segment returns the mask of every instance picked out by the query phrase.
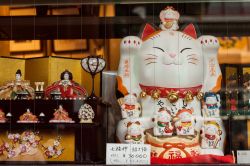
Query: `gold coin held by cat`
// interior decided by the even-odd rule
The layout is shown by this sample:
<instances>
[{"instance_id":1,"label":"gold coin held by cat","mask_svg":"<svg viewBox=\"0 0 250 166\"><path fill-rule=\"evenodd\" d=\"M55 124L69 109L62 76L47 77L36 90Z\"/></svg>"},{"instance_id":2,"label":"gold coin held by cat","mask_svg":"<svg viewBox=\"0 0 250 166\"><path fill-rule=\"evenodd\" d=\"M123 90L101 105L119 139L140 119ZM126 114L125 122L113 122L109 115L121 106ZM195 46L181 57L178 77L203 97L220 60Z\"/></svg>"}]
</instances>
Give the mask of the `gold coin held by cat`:
<instances>
[{"instance_id":1,"label":"gold coin held by cat","mask_svg":"<svg viewBox=\"0 0 250 166\"><path fill-rule=\"evenodd\" d=\"M170 103L174 103L178 101L179 97L178 93L174 91L172 91L168 94L167 99L168 99Z\"/></svg>"}]
</instances>

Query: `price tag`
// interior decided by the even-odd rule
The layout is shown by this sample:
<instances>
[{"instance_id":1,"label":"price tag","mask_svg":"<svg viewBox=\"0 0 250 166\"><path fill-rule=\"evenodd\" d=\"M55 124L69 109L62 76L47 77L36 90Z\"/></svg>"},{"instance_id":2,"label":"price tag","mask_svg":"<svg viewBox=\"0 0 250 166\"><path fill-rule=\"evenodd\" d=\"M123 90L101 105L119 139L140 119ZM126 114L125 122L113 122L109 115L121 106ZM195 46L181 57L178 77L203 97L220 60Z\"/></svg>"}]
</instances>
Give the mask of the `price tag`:
<instances>
[{"instance_id":1,"label":"price tag","mask_svg":"<svg viewBox=\"0 0 250 166\"><path fill-rule=\"evenodd\" d=\"M151 149L150 145L144 144L116 144L108 143L106 149L106 164L109 165L143 165L150 164L150 153Z\"/></svg>"},{"instance_id":2,"label":"price tag","mask_svg":"<svg viewBox=\"0 0 250 166\"><path fill-rule=\"evenodd\" d=\"M250 162L250 156L249 158L250 154L250 151L248 150L238 150L237 153L237 163L242 164L249 164Z\"/></svg>"}]
</instances>

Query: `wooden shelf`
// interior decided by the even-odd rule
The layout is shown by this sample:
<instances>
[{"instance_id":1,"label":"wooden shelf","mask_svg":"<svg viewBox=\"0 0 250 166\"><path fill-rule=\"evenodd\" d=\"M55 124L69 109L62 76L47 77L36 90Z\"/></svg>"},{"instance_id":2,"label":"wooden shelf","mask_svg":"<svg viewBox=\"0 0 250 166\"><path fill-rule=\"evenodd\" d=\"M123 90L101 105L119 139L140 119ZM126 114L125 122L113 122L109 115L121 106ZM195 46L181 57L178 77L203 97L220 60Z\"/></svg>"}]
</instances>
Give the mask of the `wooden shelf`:
<instances>
[{"instance_id":1,"label":"wooden shelf","mask_svg":"<svg viewBox=\"0 0 250 166\"><path fill-rule=\"evenodd\" d=\"M26 40L39 39L43 40L52 39L78 39L85 38L89 39L112 38L122 38L129 35L137 35L140 31L143 24L148 23L153 23L158 26L160 21L159 21L158 17L149 16L145 19L135 16L100 17L91 17L69 16L16 16L14 17L4 16L0 18L0 40ZM250 35L250 21L249 17L232 17L231 21L225 18L227 17L187 17L183 16L181 20L180 26L190 23L195 23L199 28L202 34L208 34L218 36L231 36Z\"/></svg>"}]
</instances>

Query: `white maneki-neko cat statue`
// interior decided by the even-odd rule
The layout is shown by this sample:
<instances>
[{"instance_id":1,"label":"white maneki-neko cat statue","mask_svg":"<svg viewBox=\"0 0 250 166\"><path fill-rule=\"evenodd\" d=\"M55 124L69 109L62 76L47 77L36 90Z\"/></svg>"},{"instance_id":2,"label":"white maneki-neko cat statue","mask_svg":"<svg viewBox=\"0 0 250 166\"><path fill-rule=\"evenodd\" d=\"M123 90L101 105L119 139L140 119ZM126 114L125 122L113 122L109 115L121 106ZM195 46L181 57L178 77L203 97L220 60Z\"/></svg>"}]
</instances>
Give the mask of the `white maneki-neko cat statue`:
<instances>
[{"instance_id":1,"label":"white maneki-neko cat statue","mask_svg":"<svg viewBox=\"0 0 250 166\"><path fill-rule=\"evenodd\" d=\"M209 116L210 114L202 116L202 105L204 98L203 94L207 92L216 94L221 88L221 72L217 58L217 53L219 46L219 42L216 37L210 36L203 36L197 37L196 29L193 24L189 24L182 31L178 31L178 25L179 13L171 7L168 7L160 13L161 23L161 28L157 29L149 24L146 24L140 36L128 36L122 39L120 47L121 53L117 79L117 84L118 90L126 98L127 95L135 95L137 101L141 106L141 113L139 117L129 118L122 119L118 124L116 133L117 141L123 143L127 143L128 125L136 121L139 129L144 129L145 137L140 137L140 143L144 138L143 142L151 145L151 153L156 157L166 159L170 159L192 157L199 155L208 154L223 156L223 148L225 137L225 130L220 117ZM210 133L215 134L213 143L206 138L209 134L208 129L216 126L220 131L215 130ZM123 103L120 102L121 110L124 110ZM129 106L134 109L139 106ZM121 97L118 101L125 100ZM133 133L130 128L129 132Z\"/></svg>"}]
</instances>

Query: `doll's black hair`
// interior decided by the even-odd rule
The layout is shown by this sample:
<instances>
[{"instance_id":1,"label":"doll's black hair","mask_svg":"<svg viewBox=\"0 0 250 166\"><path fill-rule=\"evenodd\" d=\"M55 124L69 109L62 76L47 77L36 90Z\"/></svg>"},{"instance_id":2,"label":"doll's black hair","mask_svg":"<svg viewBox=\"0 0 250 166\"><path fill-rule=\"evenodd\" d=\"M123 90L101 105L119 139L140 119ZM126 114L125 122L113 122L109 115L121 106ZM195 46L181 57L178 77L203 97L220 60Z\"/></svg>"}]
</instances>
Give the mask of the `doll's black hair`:
<instances>
[{"instance_id":1,"label":"doll's black hair","mask_svg":"<svg viewBox=\"0 0 250 166\"><path fill-rule=\"evenodd\" d=\"M19 68L16 72L16 74L20 74L18 75L22 76L21 70Z\"/></svg>"},{"instance_id":2,"label":"doll's black hair","mask_svg":"<svg viewBox=\"0 0 250 166\"><path fill-rule=\"evenodd\" d=\"M64 76L66 73L69 74L69 80L73 80L73 76L71 72L67 70L65 70L65 71L61 73L60 79L63 80L64 80Z\"/></svg>"}]
</instances>

